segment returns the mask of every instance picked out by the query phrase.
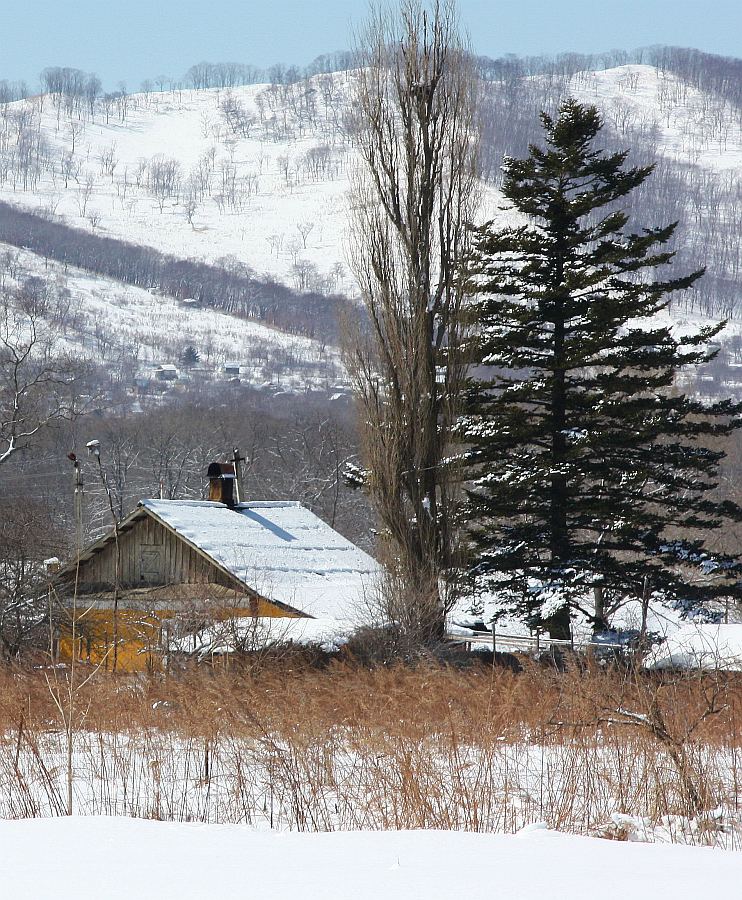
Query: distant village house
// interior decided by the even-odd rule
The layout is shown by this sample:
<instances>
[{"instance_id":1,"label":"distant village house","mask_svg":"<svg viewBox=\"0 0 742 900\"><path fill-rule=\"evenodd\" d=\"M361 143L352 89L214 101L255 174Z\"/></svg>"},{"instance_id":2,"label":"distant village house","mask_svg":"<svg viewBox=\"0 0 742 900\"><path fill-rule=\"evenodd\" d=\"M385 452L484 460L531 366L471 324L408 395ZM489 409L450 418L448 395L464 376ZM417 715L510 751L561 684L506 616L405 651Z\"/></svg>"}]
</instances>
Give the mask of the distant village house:
<instances>
[{"instance_id":1,"label":"distant village house","mask_svg":"<svg viewBox=\"0 0 742 900\"><path fill-rule=\"evenodd\" d=\"M160 381L173 381L178 379L179 375L177 367L172 364L164 364L158 366L155 370L155 378Z\"/></svg>"}]
</instances>

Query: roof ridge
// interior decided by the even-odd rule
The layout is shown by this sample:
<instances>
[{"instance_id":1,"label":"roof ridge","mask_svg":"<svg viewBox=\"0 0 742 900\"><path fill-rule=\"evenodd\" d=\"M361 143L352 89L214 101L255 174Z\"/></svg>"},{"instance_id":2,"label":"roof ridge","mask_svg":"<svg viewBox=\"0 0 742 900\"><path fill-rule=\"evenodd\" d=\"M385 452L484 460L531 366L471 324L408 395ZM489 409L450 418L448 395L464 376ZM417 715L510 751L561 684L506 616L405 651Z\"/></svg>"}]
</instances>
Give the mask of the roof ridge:
<instances>
[{"instance_id":1,"label":"roof ridge","mask_svg":"<svg viewBox=\"0 0 742 900\"><path fill-rule=\"evenodd\" d=\"M225 504L217 501L203 500L175 499L153 498L144 498L138 502L140 506L146 506L149 504L161 504L200 507L221 508L227 508Z\"/></svg>"},{"instance_id":2,"label":"roof ridge","mask_svg":"<svg viewBox=\"0 0 742 900\"><path fill-rule=\"evenodd\" d=\"M152 504L163 504L175 506L185 506L199 508L230 508L225 504L218 501L185 499L143 498L138 505L148 507ZM234 506L235 510L247 509L294 508L306 508L301 501L293 500L276 500L274 501L243 501Z\"/></svg>"},{"instance_id":3,"label":"roof ridge","mask_svg":"<svg viewBox=\"0 0 742 900\"><path fill-rule=\"evenodd\" d=\"M288 500L282 500L280 501L244 501L237 504L235 509L264 508L292 508L303 507L302 501Z\"/></svg>"}]
</instances>

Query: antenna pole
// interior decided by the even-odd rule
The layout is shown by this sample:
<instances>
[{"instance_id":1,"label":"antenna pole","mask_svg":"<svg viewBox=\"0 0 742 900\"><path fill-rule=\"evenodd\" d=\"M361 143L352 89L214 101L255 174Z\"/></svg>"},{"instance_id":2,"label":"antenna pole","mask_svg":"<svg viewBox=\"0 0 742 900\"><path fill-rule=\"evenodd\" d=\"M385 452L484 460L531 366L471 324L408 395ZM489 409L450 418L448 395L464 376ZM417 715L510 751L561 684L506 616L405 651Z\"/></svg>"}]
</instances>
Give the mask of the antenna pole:
<instances>
[{"instance_id":1,"label":"antenna pole","mask_svg":"<svg viewBox=\"0 0 742 900\"><path fill-rule=\"evenodd\" d=\"M73 485L74 483L74 513L76 533L76 553L79 560L82 548L82 529L83 507L83 478L79 460L75 459L73 462L74 468Z\"/></svg>"}]
</instances>

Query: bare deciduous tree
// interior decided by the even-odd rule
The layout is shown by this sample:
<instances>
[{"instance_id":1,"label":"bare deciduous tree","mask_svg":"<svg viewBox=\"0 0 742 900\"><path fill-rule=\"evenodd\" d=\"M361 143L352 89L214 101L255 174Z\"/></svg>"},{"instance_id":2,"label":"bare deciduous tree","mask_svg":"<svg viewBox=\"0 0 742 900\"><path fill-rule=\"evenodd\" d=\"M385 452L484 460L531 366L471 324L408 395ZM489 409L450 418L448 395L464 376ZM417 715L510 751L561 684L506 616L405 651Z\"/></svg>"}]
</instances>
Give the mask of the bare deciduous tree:
<instances>
[{"instance_id":1,"label":"bare deciduous tree","mask_svg":"<svg viewBox=\"0 0 742 900\"><path fill-rule=\"evenodd\" d=\"M225 123L233 136L248 137L250 130L255 122L255 117L246 110L243 103L229 91L223 97L219 105L219 110Z\"/></svg>"},{"instance_id":2,"label":"bare deciduous tree","mask_svg":"<svg viewBox=\"0 0 742 900\"><path fill-rule=\"evenodd\" d=\"M113 183L115 169L118 164L118 160L115 140L99 155L100 169L100 175L109 175Z\"/></svg>"},{"instance_id":3,"label":"bare deciduous tree","mask_svg":"<svg viewBox=\"0 0 742 900\"><path fill-rule=\"evenodd\" d=\"M302 239L302 243L303 249L306 249L307 238L311 232L314 228L315 224L313 221L307 221L302 223L297 224L296 227L300 234Z\"/></svg>"},{"instance_id":4,"label":"bare deciduous tree","mask_svg":"<svg viewBox=\"0 0 742 900\"><path fill-rule=\"evenodd\" d=\"M193 219L195 214L198 209L201 195L198 186L197 181L193 176L186 182L185 193L183 203L184 214L189 225L195 229Z\"/></svg>"},{"instance_id":5,"label":"bare deciduous tree","mask_svg":"<svg viewBox=\"0 0 742 900\"><path fill-rule=\"evenodd\" d=\"M464 371L459 310L463 298L457 278L457 262L466 247L465 222L472 220L477 198L477 145L475 115L475 82L452 3L435 0L428 9L420 0L403 0L399 14L375 10L359 45L360 66L355 77L355 137L364 163L354 179L353 218L349 259L368 313L370 328L365 336L358 330L346 343L346 357L363 410L364 440L369 466L369 492L388 539L386 558L393 576L385 601L387 616L424 636L439 634L453 596L452 583L443 581L457 561L454 528L457 487L446 459Z\"/></svg>"},{"instance_id":6,"label":"bare deciduous tree","mask_svg":"<svg viewBox=\"0 0 742 900\"><path fill-rule=\"evenodd\" d=\"M43 559L51 556L60 545L62 537L53 526L48 508L34 498L24 497L21 503L18 496L4 496L0 504L0 654L3 660L17 659L24 651L42 648L48 640L48 607Z\"/></svg>"},{"instance_id":7,"label":"bare deciduous tree","mask_svg":"<svg viewBox=\"0 0 742 900\"><path fill-rule=\"evenodd\" d=\"M147 172L148 189L155 198L161 213L167 200L176 197L180 189L181 175L180 163L176 160L162 155L157 155L150 161Z\"/></svg>"},{"instance_id":8,"label":"bare deciduous tree","mask_svg":"<svg viewBox=\"0 0 742 900\"><path fill-rule=\"evenodd\" d=\"M302 248L302 242L297 236L291 236L286 245L286 249L291 257L294 267L297 263L299 254Z\"/></svg>"},{"instance_id":9,"label":"bare deciduous tree","mask_svg":"<svg viewBox=\"0 0 742 900\"><path fill-rule=\"evenodd\" d=\"M87 212L87 207L95 187L95 177L92 173L88 173L86 176L85 184L78 189L78 195L77 200L79 212L81 217L85 217Z\"/></svg>"},{"instance_id":10,"label":"bare deciduous tree","mask_svg":"<svg viewBox=\"0 0 742 900\"><path fill-rule=\"evenodd\" d=\"M0 465L8 461L13 455L29 446L43 428L54 422L74 415L76 411L74 386L78 366L75 361L58 352L56 336L33 308L26 310L20 304L23 296L11 298L7 296L0 298Z\"/></svg>"}]
</instances>

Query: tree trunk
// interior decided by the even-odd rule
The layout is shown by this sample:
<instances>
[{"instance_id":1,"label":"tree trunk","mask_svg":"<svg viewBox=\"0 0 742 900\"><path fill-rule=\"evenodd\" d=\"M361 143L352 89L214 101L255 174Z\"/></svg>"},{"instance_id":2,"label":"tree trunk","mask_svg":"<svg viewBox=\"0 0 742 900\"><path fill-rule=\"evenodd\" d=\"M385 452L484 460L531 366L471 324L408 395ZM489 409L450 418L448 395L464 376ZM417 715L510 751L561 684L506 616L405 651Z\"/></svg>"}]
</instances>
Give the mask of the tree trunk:
<instances>
[{"instance_id":1,"label":"tree trunk","mask_svg":"<svg viewBox=\"0 0 742 900\"><path fill-rule=\"evenodd\" d=\"M593 630L593 634L607 630L609 626L605 618L605 604L603 587L599 585L595 585L593 590L594 598L594 607Z\"/></svg>"}]
</instances>

